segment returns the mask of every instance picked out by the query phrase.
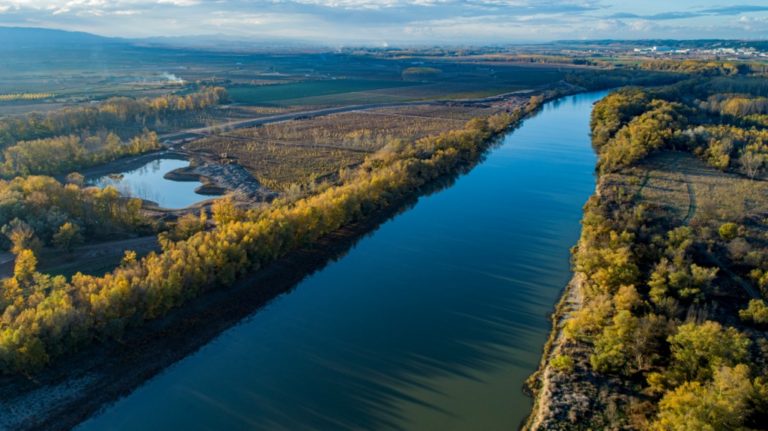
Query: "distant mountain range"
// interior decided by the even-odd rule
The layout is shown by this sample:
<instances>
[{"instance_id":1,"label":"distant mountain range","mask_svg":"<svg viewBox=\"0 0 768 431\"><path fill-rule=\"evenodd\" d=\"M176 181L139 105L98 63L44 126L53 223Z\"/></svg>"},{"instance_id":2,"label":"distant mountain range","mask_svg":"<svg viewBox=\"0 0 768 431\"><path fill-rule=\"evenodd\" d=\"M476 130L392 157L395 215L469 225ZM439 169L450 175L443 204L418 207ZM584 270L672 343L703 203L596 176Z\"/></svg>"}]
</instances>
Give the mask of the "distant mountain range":
<instances>
[{"instance_id":1,"label":"distant mountain range","mask_svg":"<svg viewBox=\"0 0 768 431\"><path fill-rule=\"evenodd\" d=\"M0 52L54 49L71 51L121 47L195 49L215 51L248 52L286 50L302 50L333 49L337 47L293 39L244 37L223 35L208 35L146 38L136 39L106 37L84 32L69 31L53 29L25 27L0 27ZM663 46L679 48L692 48L725 47L731 48L750 47L768 51L768 41L728 40L713 39L709 40L563 40L542 45L594 46L600 47L645 46Z\"/></svg>"},{"instance_id":2,"label":"distant mountain range","mask_svg":"<svg viewBox=\"0 0 768 431\"><path fill-rule=\"evenodd\" d=\"M128 40L116 38L110 38L83 32L78 32L50 29L22 27L0 27L0 51L33 49L48 48L63 48L67 49L90 48L97 46L120 45L126 45L130 43Z\"/></svg>"},{"instance_id":3,"label":"distant mountain range","mask_svg":"<svg viewBox=\"0 0 768 431\"><path fill-rule=\"evenodd\" d=\"M22 27L0 27L0 51L18 51L48 49L62 49L71 51L82 50L92 50L96 48L134 47L145 48L171 48L228 51L259 51L281 49L292 49L319 48L325 46L296 40L275 38L271 39L234 37L223 35L182 36L178 37L157 37L134 39L105 37L88 33L53 29Z\"/></svg>"}]
</instances>

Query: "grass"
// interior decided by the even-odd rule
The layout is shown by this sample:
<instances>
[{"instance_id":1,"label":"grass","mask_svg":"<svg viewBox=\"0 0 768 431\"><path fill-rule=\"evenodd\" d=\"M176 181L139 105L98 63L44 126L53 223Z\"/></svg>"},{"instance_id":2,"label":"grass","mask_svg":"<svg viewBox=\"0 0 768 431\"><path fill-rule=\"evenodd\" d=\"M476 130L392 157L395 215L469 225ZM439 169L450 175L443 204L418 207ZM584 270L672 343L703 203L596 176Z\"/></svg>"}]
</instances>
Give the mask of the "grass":
<instances>
[{"instance_id":1,"label":"grass","mask_svg":"<svg viewBox=\"0 0 768 431\"><path fill-rule=\"evenodd\" d=\"M751 249L768 247L768 182L752 180L745 177L716 170L690 154L665 152L650 157L635 167L607 176L605 180L621 185L625 195L637 199L673 226L687 224L700 230L705 237L716 239L718 227L727 222L733 222L741 226L741 235L750 245Z\"/></svg>"},{"instance_id":2,"label":"grass","mask_svg":"<svg viewBox=\"0 0 768 431\"><path fill-rule=\"evenodd\" d=\"M406 87L419 84L400 81L352 79L333 79L329 80L314 80L278 85L250 86L234 86L227 89L232 100L237 103L250 104L306 104L300 102L301 99L315 97L393 88Z\"/></svg>"},{"instance_id":3,"label":"grass","mask_svg":"<svg viewBox=\"0 0 768 431\"><path fill-rule=\"evenodd\" d=\"M469 118L493 114L495 109L440 106L411 106L404 108L391 108L331 115L296 121L269 124L261 127L231 131L190 143L189 150L202 151L234 159L245 167L264 185L274 190L286 191L294 184L304 184L315 179L334 178L342 168L350 167L363 161L367 155L379 150L394 139L412 140L449 130L461 128Z\"/></svg>"}]
</instances>

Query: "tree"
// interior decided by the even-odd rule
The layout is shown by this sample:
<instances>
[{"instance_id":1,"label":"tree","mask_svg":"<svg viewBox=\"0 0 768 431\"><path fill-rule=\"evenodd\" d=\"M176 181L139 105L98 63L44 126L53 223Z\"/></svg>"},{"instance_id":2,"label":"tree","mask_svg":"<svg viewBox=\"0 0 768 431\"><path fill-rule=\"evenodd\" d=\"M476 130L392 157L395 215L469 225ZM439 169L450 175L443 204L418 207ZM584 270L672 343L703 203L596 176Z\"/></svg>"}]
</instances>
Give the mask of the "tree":
<instances>
[{"instance_id":1,"label":"tree","mask_svg":"<svg viewBox=\"0 0 768 431\"><path fill-rule=\"evenodd\" d=\"M227 196L226 198L218 199L212 204L212 213L214 222L218 225L221 225L242 219L243 215L242 211L236 207L232 198Z\"/></svg>"},{"instance_id":2,"label":"tree","mask_svg":"<svg viewBox=\"0 0 768 431\"><path fill-rule=\"evenodd\" d=\"M719 236L723 239L728 241L732 240L738 236L739 227L736 223L728 222L721 225L718 230Z\"/></svg>"},{"instance_id":3,"label":"tree","mask_svg":"<svg viewBox=\"0 0 768 431\"><path fill-rule=\"evenodd\" d=\"M73 184L79 187L83 187L85 184L85 177L81 174L77 172L72 172L66 176L66 182L69 184Z\"/></svg>"},{"instance_id":4,"label":"tree","mask_svg":"<svg viewBox=\"0 0 768 431\"><path fill-rule=\"evenodd\" d=\"M84 239L80 231L80 227L77 225L70 222L66 222L60 226L59 230L53 237L53 243L59 248L70 253L75 246L83 243Z\"/></svg>"},{"instance_id":5,"label":"tree","mask_svg":"<svg viewBox=\"0 0 768 431\"><path fill-rule=\"evenodd\" d=\"M659 404L659 413L657 419L653 422L651 429L661 431L713 431L742 429L749 407L749 399L753 390L749 377L749 370L746 365L740 364L732 368L724 366L716 371L713 382L706 384L696 381L686 382L676 389L665 394Z\"/></svg>"},{"instance_id":6,"label":"tree","mask_svg":"<svg viewBox=\"0 0 768 431\"><path fill-rule=\"evenodd\" d=\"M742 153L739 161L741 165L748 177L754 179L761 171L766 161L766 155L752 150L745 149Z\"/></svg>"},{"instance_id":7,"label":"tree","mask_svg":"<svg viewBox=\"0 0 768 431\"><path fill-rule=\"evenodd\" d=\"M126 267L133 265L137 262L137 254L135 251L131 250L126 250L125 249L123 258L121 260L121 266Z\"/></svg>"},{"instance_id":8,"label":"tree","mask_svg":"<svg viewBox=\"0 0 768 431\"><path fill-rule=\"evenodd\" d=\"M196 233L205 230L205 216L196 215L192 213L189 213L179 218L174 228L172 237L176 240L183 240L190 237ZM200 211L204 213L204 210Z\"/></svg>"},{"instance_id":9,"label":"tree","mask_svg":"<svg viewBox=\"0 0 768 431\"><path fill-rule=\"evenodd\" d=\"M741 319L748 322L752 322L758 325L768 325L768 307L762 299L751 299L747 308L739 311L739 315Z\"/></svg>"},{"instance_id":10,"label":"tree","mask_svg":"<svg viewBox=\"0 0 768 431\"><path fill-rule=\"evenodd\" d=\"M37 268L37 258L32 250L25 249L20 251L17 255L14 267L14 279L18 282L21 287L25 287L31 285Z\"/></svg>"},{"instance_id":11,"label":"tree","mask_svg":"<svg viewBox=\"0 0 768 431\"><path fill-rule=\"evenodd\" d=\"M590 361L594 369L599 372L619 372L626 373L629 371L627 366L631 343L638 326L638 319L626 310L621 310L614 316L612 324L606 327L600 336L596 339L595 343L594 354L590 356Z\"/></svg>"},{"instance_id":12,"label":"tree","mask_svg":"<svg viewBox=\"0 0 768 431\"><path fill-rule=\"evenodd\" d=\"M568 374L572 372L574 368L574 362L571 356L564 354L559 354L551 359L550 364L553 370L559 373L563 373Z\"/></svg>"},{"instance_id":13,"label":"tree","mask_svg":"<svg viewBox=\"0 0 768 431\"><path fill-rule=\"evenodd\" d=\"M723 366L733 366L747 359L750 339L733 327L723 328L719 323L712 321L707 321L701 324L689 323L680 326L677 333L669 337L672 362L670 366L673 378L681 381L700 380L707 380L711 378L715 370Z\"/></svg>"},{"instance_id":14,"label":"tree","mask_svg":"<svg viewBox=\"0 0 768 431\"><path fill-rule=\"evenodd\" d=\"M20 219L16 218L2 228L2 233L8 237L12 244L11 250L14 254L18 254L24 250L29 250L38 251L42 248L42 244L35 234L34 229L28 224Z\"/></svg>"},{"instance_id":15,"label":"tree","mask_svg":"<svg viewBox=\"0 0 768 431\"><path fill-rule=\"evenodd\" d=\"M624 310L631 311L641 306L643 302L642 299L634 285L622 285L619 289L613 299L617 310Z\"/></svg>"}]
</instances>

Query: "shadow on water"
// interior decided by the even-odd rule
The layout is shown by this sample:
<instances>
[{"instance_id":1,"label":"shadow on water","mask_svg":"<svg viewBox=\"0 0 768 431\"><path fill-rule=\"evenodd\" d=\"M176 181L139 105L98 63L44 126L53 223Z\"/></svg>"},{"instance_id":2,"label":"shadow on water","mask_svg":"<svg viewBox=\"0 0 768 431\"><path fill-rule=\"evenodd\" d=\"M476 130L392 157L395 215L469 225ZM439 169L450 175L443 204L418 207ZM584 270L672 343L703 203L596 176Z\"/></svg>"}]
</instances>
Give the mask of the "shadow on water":
<instances>
[{"instance_id":1,"label":"shadow on water","mask_svg":"<svg viewBox=\"0 0 768 431\"><path fill-rule=\"evenodd\" d=\"M354 233L328 239L335 251L309 249L281 264L273 278L257 281L255 288L224 289L216 329L204 318L186 335L194 335L152 373L184 357L112 406L79 427L83 430L124 429L511 429L517 427L530 408L530 400L522 394L521 383L537 367L540 350L549 328L547 314L568 277L568 250L577 237L581 206L593 187L593 156L586 137L589 108L599 93L571 105L564 118L579 118L571 128L552 124L557 118L527 120L512 136L518 139L500 141L482 158L483 168L464 176L472 167L434 183L388 214L380 214L375 223L356 227ZM568 100L546 105L544 114L563 110ZM549 145L542 162L531 164L531 157L541 152L542 143ZM289 288L277 289L269 280L290 280ZM514 181L527 181L523 185L498 181L503 171Z\"/></svg>"},{"instance_id":2,"label":"shadow on water","mask_svg":"<svg viewBox=\"0 0 768 431\"><path fill-rule=\"evenodd\" d=\"M259 272L254 280L242 280L237 287L210 292L179 310L174 311L169 317L149 324L140 336L81 353L64 361L61 368L76 370L72 372L58 370L40 377L38 383L54 385L75 374L94 371L103 375L101 402L75 408L74 424L99 410L108 409L112 400L130 393L148 379L171 366L177 361L194 353L232 327L247 322L247 318L281 295L290 294L301 282L335 262L342 260L359 242L374 235L382 225L413 208L419 200L451 187L458 179L484 160L485 154L474 163L460 168L457 172L431 182L389 209L331 236L317 246L311 246L292 254ZM274 429L276 424L290 418L293 424L314 428L339 427L338 419L332 420L318 410L292 402L292 410L286 412L268 407L279 399L289 403L290 392L241 393L237 396L255 401L260 408L257 422L227 407L228 403L219 401L200 390L185 388L183 392L190 398L234 420L229 426ZM369 391L365 390L364 374L370 374L374 368L360 375L363 379L354 382L354 374L344 375L343 368L350 372L353 367L344 367L343 361L334 360L340 374L332 380L348 389L359 387L360 402L375 405L376 384L369 385ZM365 425L386 424L387 420L375 420L366 408L348 410L351 422L356 427ZM121 421L105 424L100 423L93 429L122 429L143 428L135 424ZM6 382L4 386L26 387L27 390L37 388L38 384ZM355 346L338 346L359 359L361 354ZM202 316L199 310L211 307L213 302L218 311ZM306 356L321 365L324 361L320 356ZM81 425L79 429L90 429L92 420ZM395 395L397 391L385 390L382 395L389 393ZM169 334L178 335L179 339L167 338ZM410 370L424 369L423 364ZM117 373L129 378L115 378ZM350 390L346 394L352 396L356 391ZM98 356L96 361L84 359ZM392 357L389 361L393 366L396 362ZM499 140L490 147L501 145ZM73 406L62 406L66 411ZM272 283L278 277L281 283ZM265 272L266 278L257 277ZM320 400L324 398L321 393L317 395Z\"/></svg>"}]
</instances>

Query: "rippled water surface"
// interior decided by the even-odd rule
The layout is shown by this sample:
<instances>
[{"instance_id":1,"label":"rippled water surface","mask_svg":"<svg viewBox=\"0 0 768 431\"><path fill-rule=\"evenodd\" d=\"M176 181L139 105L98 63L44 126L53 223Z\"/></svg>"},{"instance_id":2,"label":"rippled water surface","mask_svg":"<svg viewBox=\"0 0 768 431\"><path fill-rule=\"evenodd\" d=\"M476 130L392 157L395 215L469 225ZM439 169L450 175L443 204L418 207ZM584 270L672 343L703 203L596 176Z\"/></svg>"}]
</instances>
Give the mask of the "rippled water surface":
<instances>
[{"instance_id":1,"label":"rippled water surface","mask_svg":"<svg viewBox=\"0 0 768 431\"><path fill-rule=\"evenodd\" d=\"M594 155L590 147L588 125L591 105L605 93L572 96L546 105L542 112L508 135L486 160L447 188L422 198L409 210L382 225L375 233L361 240L346 256L310 277L198 351L168 369L81 426L80 430L229 429L329 429L514 430L530 410L531 400L520 391L524 381L535 369L550 327L547 317L569 277L569 248L577 241L582 207L594 188Z\"/></svg>"}]
</instances>

